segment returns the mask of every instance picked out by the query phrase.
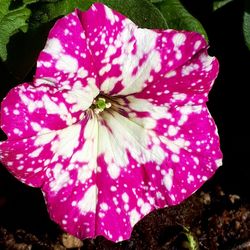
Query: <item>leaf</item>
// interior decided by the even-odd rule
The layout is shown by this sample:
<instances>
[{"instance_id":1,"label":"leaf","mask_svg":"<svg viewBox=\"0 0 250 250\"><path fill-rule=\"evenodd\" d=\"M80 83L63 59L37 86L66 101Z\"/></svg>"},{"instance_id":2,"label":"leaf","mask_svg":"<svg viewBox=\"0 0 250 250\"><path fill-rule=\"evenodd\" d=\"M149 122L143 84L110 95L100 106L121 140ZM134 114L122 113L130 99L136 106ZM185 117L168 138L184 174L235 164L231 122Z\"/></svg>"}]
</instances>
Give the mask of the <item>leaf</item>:
<instances>
[{"instance_id":1,"label":"leaf","mask_svg":"<svg viewBox=\"0 0 250 250\"><path fill-rule=\"evenodd\" d=\"M194 31L200 33L205 36L207 40L207 36L206 32L201 23L188 12L181 3L180 0L164 0L163 2L155 4L159 9L161 11L167 22L169 27L173 29Z\"/></svg>"},{"instance_id":2,"label":"leaf","mask_svg":"<svg viewBox=\"0 0 250 250\"><path fill-rule=\"evenodd\" d=\"M136 23L139 27L155 29L164 29L168 28L168 25L163 15L162 14L153 4L146 0L125 0L127 1L121 0L102 0L99 2L102 2L113 9L114 9L120 12L129 18Z\"/></svg>"},{"instance_id":3,"label":"leaf","mask_svg":"<svg viewBox=\"0 0 250 250\"><path fill-rule=\"evenodd\" d=\"M120 12L135 22L138 26L142 27L163 29L168 27L166 21L160 11L151 3L146 0L101 0L97 1L93 0L63 0L52 3L42 4L38 5L38 9L33 12L31 23L33 27L38 27L41 23L45 23L72 12L75 8L79 8L81 10L87 10L93 3L97 2L101 2L105 4L111 8Z\"/></svg>"},{"instance_id":4,"label":"leaf","mask_svg":"<svg viewBox=\"0 0 250 250\"><path fill-rule=\"evenodd\" d=\"M245 41L246 44L249 50L250 50L250 4L249 0L245 0L245 9L243 19L243 30Z\"/></svg>"},{"instance_id":5,"label":"leaf","mask_svg":"<svg viewBox=\"0 0 250 250\"><path fill-rule=\"evenodd\" d=\"M11 4L11 0L1 0L0 11L0 57L4 62L7 58L7 49L6 47L8 43L11 36L16 33L20 30L24 32L26 32L28 28L28 26L27 21L31 13L31 12L27 7L26 9L26 5L32 2L35 2L35 0L25 0L24 4L20 7L13 10L9 10L10 4Z\"/></svg>"},{"instance_id":6,"label":"leaf","mask_svg":"<svg viewBox=\"0 0 250 250\"><path fill-rule=\"evenodd\" d=\"M76 8L82 9L86 4L84 0L57 0L55 1L51 0L47 0L45 1L41 1L36 5L34 5L33 11L30 24L31 28L35 28L39 27L42 23L47 23L59 17L64 16L71 12Z\"/></svg>"},{"instance_id":7,"label":"leaf","mask_svg":"<svg viewBox=\"0 0 250 250\"><path fill-rule=\"evenodd\" d=\"M165 0L150 0L151 3L155 3L162 2Z\"/></svg>"},{"instance_id":8,"label":"leaf","mask_svg":"<svg viewBox=\"0 0 250 250\"><path fill-rule=\"evenodd\" d=\"M218 9L223 7L229 3L233 1L234 0L215 0L213 3L213 10L216 11Z\"/></svg>"},{"instance_id":9,"label":"leaf","mask_svg":"<svg viewBox=\"0 0 250 250\"><path fill-rule=\"evenodd\" d=\"M31 4L37 2L39 0L23 0L23 4L28 5L26 4Z\"/></svg>"}]
</instances>

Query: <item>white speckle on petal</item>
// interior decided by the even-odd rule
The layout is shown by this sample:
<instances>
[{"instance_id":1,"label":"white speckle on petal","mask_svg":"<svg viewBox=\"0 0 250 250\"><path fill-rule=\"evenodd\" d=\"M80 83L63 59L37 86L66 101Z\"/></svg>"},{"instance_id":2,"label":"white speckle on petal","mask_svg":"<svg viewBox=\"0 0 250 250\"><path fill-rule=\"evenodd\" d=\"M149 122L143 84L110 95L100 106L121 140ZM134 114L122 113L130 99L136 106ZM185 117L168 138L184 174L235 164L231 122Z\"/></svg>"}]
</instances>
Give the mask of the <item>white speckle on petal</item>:
<instances>
[{"instance_id":1,"label":"white speckle on petal","mask_svg":"<svg viewBox=\"0 0 250 250\"><path fill-rule=\"evenodd\" d=\"M129 195L128 197L127 193L123 193L122 196L123 201L126 203L128 203L129 199Z\"/></svg>"},{"instance_id":2,"label":"white speckle on petal","mask_svg":"<svg viewBox=\"0 0 250 250\"><path fill-rule=\"evenodd\" d=\"M35 140L35 144L36 146L43 145L44 145L51 142L55 137L56 135L56 133L52 132L50 133L49 133L42 135L36 138L38 139Z\"/></svg>"},{"instance_id":3,"label":"white speckle on petal","mask_svg":"<svg viewBox=\"0 0 250 250\"><path fill-rule=\"evenodd\" d=\"M52 170L54 179L50 184L51 191L56 192L58 192L64 185L68 183L70 179L69 174L68 172L63 170L63 168L62 164L57 163L53 169Z\"/></svg>"},{"instance_id":4,"label":"white speckle on petal","mask_svg":"<svg viewBox=\"0 0 250 250\"><path fill-rule=\"evenodd\" d=\"M178 130L177 128L172 125L170 125L168 129L168 132L169 136L175 136L177 134Z\"/></svg>"},{"instance_id":5,"label":"white speckle on petal","mask_svg":"<svg viewBox=\"0 0 250 250\"><path fill-rule=\"evenodd\" d=\"M144 215L148 214L150 212L151 206L149 203L144 203L141 207L140 212Z\"/></svg>"},{"instance_id":6,"label":"white speckle on petal","mask_svg":"<svg viewBox=\"0 0 250 250\"><path fill-rule=\"evenodd\" d=\"M115 20L116 22L115 16L112 11L111 9L106 6L104 6L107 19L110 20L112 26L113 24L114 26Z\"/></svg>"},{"instance_id":7,"label":"white speckle on petal","mask_svg":"<svg viewBox=\"0 0 250 250\"><path fill-rule=\"evenodd\" d=\"M186 35L181 33L176 34L174 35L172 40L175 46L178 47L182 45L184 45L184 43L186 39Z\"/></svg>"},{"instance_id":8,"label":"white speckle on petal","mask_svg":"<svg viewBox=\"0 0 250 250\"><path fill-rule=\"evenodd\" d=\"M86 70L82 67L78 70L78 77L80 78L84 78L88 75L88 71Z\"/></svg>"},{"instance_id":9,"label":"white speckle on petal","mask_svg":"<svg viewBox=\"0 0 250 250\"><path fill-rule=\"evenodd\" d=\"M98 190L96 185L92 185L92 186L88 188L88 189L85 193L82 199L78 202L78 206L81 212L82 213L84 214L90 212L94 212L96 211L97 199Z\"/></svg>"},{"instance_id":10,"label":"white speckle on petal","mask_svg":"<svg viewBox=\"0 0 250 250\"><path fill-rule=\"evenodd\" d=\"M113 164L110 164L108 167L108 172L111 178L114 179L118 178L118 177L120 173L120 169L117 165Z\"/></svg>"},{"instance_id":11,"label":"white speckle on petal","mask_svg":"<svg viewBox=\"0 0 250 250\"><path fill-rule=\"evenodd\" d=\"M102 210L107 211L108 209L108 207L107 203L101 203L100 206Z\"/></svg>"},{"instance_id":12,"label":"white speckle on petal","mask_svg":"<svg viewBox=\"0 0 250 250\"><path fill-rule=\"evenodd\" d=\"M168 174L165 175L163 179L163 183L164 185L167 189L169 191L171 190L173 183L173 169L169 169L169 170Z\"/></svg>"},{"instance_id":13,"label":"white speckle on petal","mask_svg":"<svg viewBox=\"0 0 250 250\"><path fill-rule=\"evenodd\" d=\"M187 182L189 183L193 181L194 181L194 177L193 176L189 174L188 177Z\"/></svg>"},{"instance_id":14,"label":"white speckle on petal","mask_svg":"<svg viewBox=\"0 0 250 250\"><path fill-rule=\"evenodd\" d=\"M135 210L137 209L133 209L130 213L130 223L132 228L137 222L138 222L140 218L140 214Z\"/></svg>"},{"instance_id":15,"label":"white speckle on petal","mask_svg":"<svg viewBox=\"0 0 250 250\"><path fill-rule=\"evenodd\" d=\"M166 78L170 78L176 75L176 71L173 70L169 72L165 75Z\"/></svg>"},{"instance_id":16,"label":"white speckle on petal","mask_svg":"<svg viewBox=\"0 0 250 250\"><path fill-rule=\"evenodd\" d=\"M222 164L222 159L217 159L216 162L217 167L220 167L223 163Z\"/></svg>"},{"instance_id":17,"label":"white speckle on petal","mask_svg":"<svg viewBox=\"0 0 250 250\"><path fill-rule=\"evenodd\" d=\"M178 163L180 160L179 156L175 154L173 154L171 158L173 162Z\"/></svg>"},{"instance_id":18,"label":"white speckle on petal","mask_svg":"<svg viewBox=\"0 0 250 250\"><path fill-rule=\"evenodd\" d=\"M201 41L199 40L197 41L196 41L194 45L194 49L197 50L201 44Z\"/></svg>"},{"instance_id":19,"label":"white speckle on petal","mask_svg":"<svg viewBox=\"0 0 250 250\"><path fill-rule=\"evenodd\" d=\"M100 69L99 74L101 76L102 76L107 72L109 72L111 68L111 64L106 64L105 66Z\"/></svg>"},{"instance_id":20,"label":"white speckle on petal","mask_svg":"<svg viewBox=\"0 0 250 250\"><path fill-rule=\"evenodd\" d=\"M51 38L53 39L48 39L44 49L43 51L51 55L52 57L57 58L59 57L63 50L62 46L60 42L57 38Z\"/></svg>"},{"instance_id":21,"label":"white speckle on petal","mask_svg":"<svg viewBox=\"0 0 250 250\"><path fill-rule=\"evenodd\" d=\"M69 73L73 73L77 72L78 68L78 61L76 59L69 55L61 55L56 64L56 68L59 70Z\"/></svg>"},{"instance_id":22,"label":"white speckle on petal","mask_svg":"<svg viewBox=\"0 0 250 250\"><path fill-rule=\"evenodd\" d=\"M32 122L30 124L34 131L39 132L41 129L41 127L38 123Z\"/></svg>"},{"instance_id":23,"label":"white speckle on petal","mask_svg":"<svg viewBox=\"0 0 250 250\"><path fill-rule=\"evenodd\" d=\"M42 151L44 149L42 147L37 149L28 155L30 156L28 157L34 158L38 157Z\"/></svg>"}]
</instances>

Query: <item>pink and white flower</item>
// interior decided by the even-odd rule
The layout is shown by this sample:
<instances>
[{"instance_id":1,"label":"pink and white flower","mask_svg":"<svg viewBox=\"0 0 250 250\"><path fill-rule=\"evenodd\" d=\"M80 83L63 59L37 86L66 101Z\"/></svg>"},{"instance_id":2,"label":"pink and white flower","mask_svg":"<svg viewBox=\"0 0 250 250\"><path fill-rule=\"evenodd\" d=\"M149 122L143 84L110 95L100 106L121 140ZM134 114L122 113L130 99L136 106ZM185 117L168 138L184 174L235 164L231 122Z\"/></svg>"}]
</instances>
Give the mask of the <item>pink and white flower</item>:
<instances>
[{"instance_id":1,"label":"pink and white flower","mask_svg":"<svg viewBox=\"0 0 250 250\"><path fill-rule=\"evenodd\" d=\"M152 30L139 28L127 18L99 3L94 5L86 12L76 11L60 19L51 30L44 50L40 53L37 64L37 70L32 83L24 83L11 90L1 105L1 127L9 139L0 143L1 162L20 180L28 185L42 188L51 218L66 231L80 238L92 237L103 235L112 241L120 241L129 238L134 225L152 210L180 203L198 189L207 179L211 177L221 164L222 155L220 150L218 133L214 122L206 106L209 92L218 73L218 61L207 54L207 44L201 35L193 32L169 30Z\"/></svg>"}]
</instances>

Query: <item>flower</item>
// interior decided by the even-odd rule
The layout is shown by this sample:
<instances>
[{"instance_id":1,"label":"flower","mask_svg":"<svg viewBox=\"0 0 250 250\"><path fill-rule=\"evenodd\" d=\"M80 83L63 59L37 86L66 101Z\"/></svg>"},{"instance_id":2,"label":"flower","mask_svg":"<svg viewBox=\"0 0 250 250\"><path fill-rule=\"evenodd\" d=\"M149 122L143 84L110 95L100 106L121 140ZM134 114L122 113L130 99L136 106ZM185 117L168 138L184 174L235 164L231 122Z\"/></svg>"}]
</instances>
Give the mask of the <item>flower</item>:
<instances>
[{"instance_id":1,"label":"flower","mask_svg":"<svg viewBox=\"0 0 250 250\"><path fill-rule=\"evenodd\" d=\"M221 164L222 155L220 150L218 133L214 122L207 108L208 93L211 88L218 73L218 61L207 54L207 44L201 35L193 32L169 30L152 30L139 28L130 20L100 3L96 3L86 12L76 11L58 20L50 32L46 45L38 58L36 74L32 83L24 83L11 90L1 105L1 127L9 138L0 144L1 161L17 178L28 185L41 188L45 198L51 218L66 231L80 238L92 237L103 235L114 242L129 239L133 225L154 209L177 204L195 192L217 169Z\"/></svg>"}]
</instances>

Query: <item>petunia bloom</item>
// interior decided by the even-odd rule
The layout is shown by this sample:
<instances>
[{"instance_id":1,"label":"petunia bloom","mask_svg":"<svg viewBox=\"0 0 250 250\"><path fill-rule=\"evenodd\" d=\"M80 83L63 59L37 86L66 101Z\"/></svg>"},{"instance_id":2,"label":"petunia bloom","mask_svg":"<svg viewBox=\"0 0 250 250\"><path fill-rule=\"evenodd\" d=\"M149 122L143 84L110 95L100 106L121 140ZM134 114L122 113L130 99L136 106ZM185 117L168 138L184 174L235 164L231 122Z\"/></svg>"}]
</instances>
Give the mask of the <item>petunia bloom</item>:
<instances>
[{"instance_id":1,"label":"petunia bloom","mask_svg":"<svg viewBox=\"0 0 250 250\"><path fill-rule=\"evenodd\" d=\"M1 127L9 139L0 143L1 161L14 176L28 185L41 188L45 198L51 218L66 231L80 238L92 237L102 235L113 241L121 241L129 238L134 225L152 210L180 203L198 189L207 179L211 177L221 164L222 158L216 126L207 108L208 94L218 73L218 61L207 54L207 43L201 35L193 32L169 30L152 30L139 28L130 20L102 4L96 3L86 12L76 11L58 20L50 32L47 42L38 59L36 72L32 83L24 83L11 90L1 105Z\"/></svg>"}]
</instances>

